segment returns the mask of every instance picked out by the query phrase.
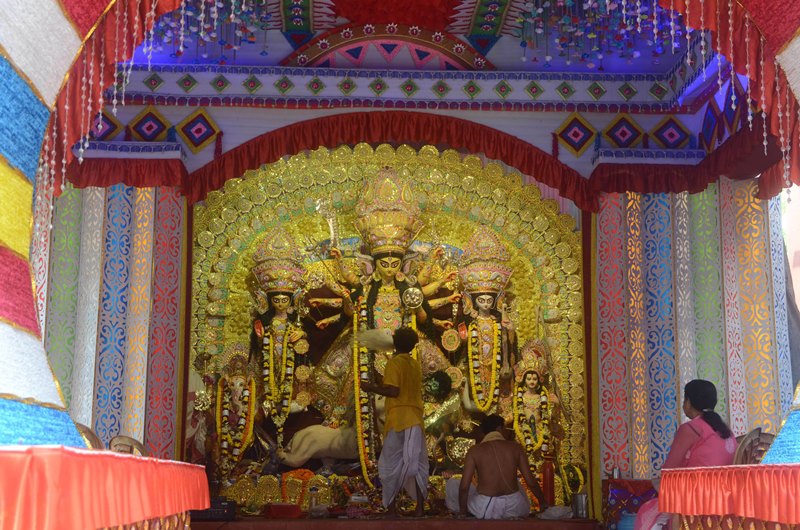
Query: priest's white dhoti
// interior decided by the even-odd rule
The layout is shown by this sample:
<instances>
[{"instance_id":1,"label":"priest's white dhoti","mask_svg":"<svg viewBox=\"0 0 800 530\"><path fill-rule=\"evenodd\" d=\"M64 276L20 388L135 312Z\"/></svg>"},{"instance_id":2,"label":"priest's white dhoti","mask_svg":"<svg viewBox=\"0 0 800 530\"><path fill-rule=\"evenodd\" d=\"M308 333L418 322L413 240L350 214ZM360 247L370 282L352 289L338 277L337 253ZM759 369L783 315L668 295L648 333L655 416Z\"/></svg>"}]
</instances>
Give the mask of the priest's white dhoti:
<instances>
[{"instance_id":1,"label":"priest's white dhoti","mask_svg":"<svg viewBox=\"0 0 800 530\"><path fill-rule=\"evenodd\" d=\"M403 487L411 497L417 501L415 483L419 488L424 499L427 495L429 468L427 449L423 436L422 429L418 424L402 431L389 431L384 438L383 445L378 461L378 470L381 481L384 507L388 507Z\"/></svg>"},{"instance_id":2,"label":"priest's white dhoti","mask_svg":"<svg viewBox=\"0 0 800 530\"><path fill-rule=\"evenodd\" d=\"M479 494L474 485L470 483L467 506L470 513L478 519L507 519L523 517L528 517L530 513L530 501L521 488L516 492L506 495L493 497ZM459 513L459 489L460 479L452 478L446 484L446 504L449 510L455 513Z\"/></svg>"}]
</instances>

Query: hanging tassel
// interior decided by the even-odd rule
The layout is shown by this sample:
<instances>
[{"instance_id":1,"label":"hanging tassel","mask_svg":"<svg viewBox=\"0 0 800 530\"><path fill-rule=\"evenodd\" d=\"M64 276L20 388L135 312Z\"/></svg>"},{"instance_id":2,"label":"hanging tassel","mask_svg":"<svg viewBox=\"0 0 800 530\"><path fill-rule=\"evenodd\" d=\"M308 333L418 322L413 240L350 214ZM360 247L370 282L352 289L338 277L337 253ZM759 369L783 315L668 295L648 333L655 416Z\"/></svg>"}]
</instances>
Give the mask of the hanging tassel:
<instances>
[{"instance_id":1,"label":"hanging tassel","mask_svg":"<svg viewBox=\"0 0 800 530\"><path fill-rule=\"evenodd\" d=\"M167 133L167 141L170 142L176 142L177 140L176 130L174 126L172 126L168 128Z\"/></svg>"},{"instance_id":2,"label":"hanging tassel","mask_svg":"<svg viewBox=\"0 0 800 530\"><path fill-rule=\"evenodd\" d=\"M553 133L552 134L552 156L557 159L558 159L559 155L559 145L558 136L555 132Z\"/></svg>"},{"instance_id":3,"label":"hanging tassel","mask_svg":"<svg viewBox=\"0 0 800 530\"><path fill-rule=\"evenodd\" d=\"M642 142L643 148L648 149L649 147L649 134L645 133L646 134L643 134Z\"/></svg>"},{"instance_id":4,"label":"hanging tassel","mask_svg":"<svg viewBox=\"0 0 800 530\"><path fill-rule=\"evenodd\" d=\"M124 141L131 141L132 139L132 131L130 126L126 125L124 133Z\"/></svg>"},{"instance_id":5,"label":"hanging tassel","mask_svg":"<svg viewBox=\"0 0 800 530\"><path fill-rule=\"evenodd\" d=\"M224 135L223 131L219 131L216 136L215 142L214 159L216 159L220 157L222 153L222 140Z\"/></svg>"}]
</instances>

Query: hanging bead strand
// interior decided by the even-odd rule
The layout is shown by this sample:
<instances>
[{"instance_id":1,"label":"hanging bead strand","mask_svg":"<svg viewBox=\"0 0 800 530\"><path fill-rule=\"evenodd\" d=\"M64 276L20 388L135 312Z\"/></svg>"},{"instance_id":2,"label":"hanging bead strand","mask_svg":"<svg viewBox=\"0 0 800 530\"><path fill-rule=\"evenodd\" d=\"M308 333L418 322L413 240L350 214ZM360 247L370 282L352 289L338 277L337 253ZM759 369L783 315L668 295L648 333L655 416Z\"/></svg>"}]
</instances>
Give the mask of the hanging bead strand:
<instances>
[{"instance_id":1,"label":"hanging bead strand","mask_svg":"<svg viewBox=\"0 0 800 530\"><path fill-rule=\"evenodd\" d=\"M768 127L766 109L766 96L765 75L766 77L765 67L764 50L766 43L763 35L760 35L760 42L759 46L760 56L760 70L761 74L760 85L760 92L761 114L763 125L763 141L764 155L767 156L768 140Z\"/></svg>"},{"instance_id":2,"label":"hanging bead strand","mask_svg":"<svg viewBox=\"0 0 800 530\"><path fill-rule=\"evenodd\" d=\"M734 89L734 77L737 75L733 66L735 64L734 57L734 39L733 35L734 31L734 18L733 20L734 10L733 5L734 0L728 0L728 18L729 40L729 53L728 60L731 67L731 88L730 92L731 96L730 105L732 110L736 110L736 93Z\"/></svg>"},{"instance_id":3,"label":"hanging bead strand","mask_svg":"<svg viewBox=\"0 0 800 530\"><path fill-rule=\"evenodd\" d=\"M93 113L92 112L94 95L96 51L96 47L97 41L93 35L90 39L89 54L89 86L86 111L88 122L86 128L81 130L84 140L84 151L89 149L90 134L92 126L91 121ZM99 84L102 90L102 83ZM102 48L102 43L100 45Z\"/></svg>"},{"instance_id":4,"label":"hanging bead strand","mask_svg":"<svg viewBox=\"0 0 800 530\"><path fill-rule=\"evenodd\" d=\"M112 114L116 117L117 113L118 95L119 71L119 14L122 1L118 0L116 4L115 27L115 39L114 62L114 78L112 86L113 87L112 110Z\"/></svg>"},{"instance_id":5,"label":"hanging bead strand","mask_svg":"<svg viewBox=\"0 0 800 530\"><path fill-rule=\"evenodd\" d=\"M746 57L746 75L747 79L746 98L747 119L749 130L753 131L753 120L754 120L752 104L752 90L753 76L751 71L750 40L751 42L750 29L750 23L749 16L745 15L745 27Z\"/></svg>"},{"instance_id":6,"label":"hanging bead strand","mask_svg":"<svg viewBox=\"0 0 800 530\"><path fill-rule=\"evenodd\" d=\"M669 11L670 25L671 47L673 55L676 50L676 26L675 19L674 0L670 0L670 9Z\"/></svg>"},{"instance_id":7,"label":"hanging bead strand","mask_svg":"<svg viewBox=\"0 0 800 530\"><path fill-rule=\"evenodd\" d=\"M721 13L720 11L719 2L717 2L715 11L716 23L716 51L717 75L718 92L722 90L723 83L722 66L722 44L720 27L721 29Z\"/></svg>"},{"instance_id":8,"label":"hanging bead strand","mask_svg":"<svg viewBox=\"0 0 800 530\"><path fill-rule=\"evenodd\" d=\"M82 57L81 94L79 116L80 114L80 134L86 129L86 115L84 111L86 108L87 73L88 67L87 63L88 57L87 48L85 44L81 53ZM83 161L84 145L83 139L82 135L79 139L78 160L81 165Z\"/></svg>"},{"instance_id":9,"label":"hanging bead strand","mask_svg":"<svg viewBox=\"0 0 800 530\"><path fill-rule=\"evenodd\" d=\"M67 150L69 149L68 142L70 108L69 105L69 96L65 100L64 111L62 145L61 175L60 188L63 191L66 179L67 159ZM68 78L64 90L66 95L70 95L70 89L71 79Z\"/></svg>"},{"instance_id":10,"label":"hanging bead strand","mask_svg":"<svg viewBox=\"0 0 800 530\"><path fill-rule=\"evenodd\" d=\"M707 48L705 20L705 7L701 2L700 11L700 37L701 35L700 43L701 59L702 77L704 82L707 78L706 67L707 63L706 59L707 55Z\"/></svg>"},{"instance_id":11,"label":"hanging bead strand","mask_svg":"<svg viewBox=\"0 0 800 530\"><path fill-rule=\"evenodd\" d=\"M690 50L691 48L691 35L689 30L690 24L690 8L691 0L686 0L685 5L686 11L684 21L684 28L686 40L686 64L692 69L691 56Z\"/></svg>"}]
</instances>

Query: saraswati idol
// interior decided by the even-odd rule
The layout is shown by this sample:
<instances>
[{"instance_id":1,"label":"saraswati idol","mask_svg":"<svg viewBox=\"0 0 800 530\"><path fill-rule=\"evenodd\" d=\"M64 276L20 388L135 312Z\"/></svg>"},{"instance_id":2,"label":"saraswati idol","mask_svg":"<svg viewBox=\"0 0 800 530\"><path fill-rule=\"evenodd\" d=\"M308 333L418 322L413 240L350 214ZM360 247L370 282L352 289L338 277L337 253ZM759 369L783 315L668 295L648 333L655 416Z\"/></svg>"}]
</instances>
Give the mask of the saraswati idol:
<instances>
[{"instance_id":1,"label":"saraswati idol","mask_svg":"<svg viewBox=\"0 0 800 530\"><path fill-rule=\"evenodd\" d=\"M283 426L289 413L302 409L309 404L309 394L303 388L310 372L305 357L309 347L295 305L302 300L305 270L302 264L302 257L295 242L285 230L277 229L263 240L254 253L255 266L253 272L266 298L268 308L254 320L251 336L251 352L261 365L262 410L272 421L276 429L278 446L283 446Z\"/></svg>"}]
</instances>

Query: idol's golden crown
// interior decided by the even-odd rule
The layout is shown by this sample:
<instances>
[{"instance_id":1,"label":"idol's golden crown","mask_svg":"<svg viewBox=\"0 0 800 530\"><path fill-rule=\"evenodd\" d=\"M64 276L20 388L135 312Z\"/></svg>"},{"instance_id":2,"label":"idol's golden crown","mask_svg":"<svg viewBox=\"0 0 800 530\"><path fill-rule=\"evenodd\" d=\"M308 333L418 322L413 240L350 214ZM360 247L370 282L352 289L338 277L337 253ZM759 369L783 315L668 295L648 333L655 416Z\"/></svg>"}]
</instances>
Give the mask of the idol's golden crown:
<instances>
[{"instance_id":1,"label":"idol's golden crown","mask_svg":"<svg viewBox=\"0 0 800 530\"><path fill-rule=\"evenodd\" d=\"M466 292L486 292L497 293L503 290L507 284L513 271L506 263L511 259L507 250L495 233L489 229L477 230L463 252L460 262L459 276Z\"/></svg>"},{"instance_id":2,"label":"idol's golden crown","mask_svg":"<svg viewBox=\"0 0 800 530\"><path fill-rule=\"evenodd\" d=\"M305 285L304 275L306 271L302 264L302 255L296 243L289 233L279 227L266 237L262 241L257 247L253 255L256 264L252 270L262 289L268 293L273 292L293 292Z\"/></svg>"},{"instance_id":3,"label":"idol's golden crown","mask_svg":"<svg viewBox=\"0 0 800 530\"><path fill-rule=\"evenodd\" d=\"M424 225L420 218L420 211L409 182L399 177L394 169L385 167L378 172L376 177L367 181L357 204L355 227L368 247L372 256L388 252L405 253Z\"/></svg>"}]
</instances>

